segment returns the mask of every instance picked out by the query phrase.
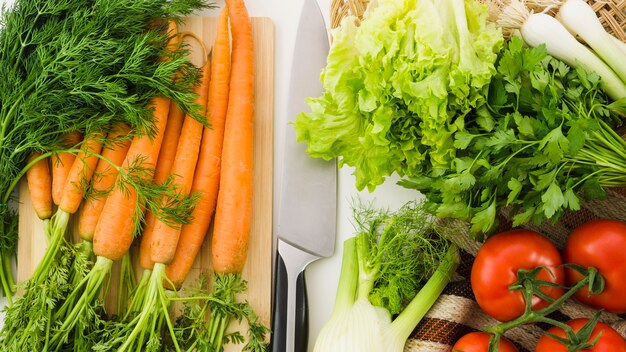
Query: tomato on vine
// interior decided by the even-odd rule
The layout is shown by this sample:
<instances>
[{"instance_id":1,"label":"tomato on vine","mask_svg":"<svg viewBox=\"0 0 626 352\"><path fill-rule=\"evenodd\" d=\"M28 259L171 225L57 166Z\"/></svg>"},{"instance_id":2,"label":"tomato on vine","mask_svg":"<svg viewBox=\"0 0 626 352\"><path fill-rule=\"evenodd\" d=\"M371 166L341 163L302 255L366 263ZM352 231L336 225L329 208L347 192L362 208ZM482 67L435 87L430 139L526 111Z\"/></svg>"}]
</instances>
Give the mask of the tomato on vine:
<instances>
[{"instance_id":1,"label":"tomato on vine","mask_svg":"<svg viewBox=\"0 0 626 352\"><path fill-rule=\"evenodd\" d=\"M537 310L548 306L550 302L537 296L540 295L552 300L558 299L563 293L562 287L566 281L560 253L551 241L537 232L524 229L519 229L496 234L487 239L478 252L471 270L471 284L476 300L481 308L492 317L503 322L510 321L523 315L526 310L526 304L522 291L522 283L526 280L536 280L541 281L537 291L532 296L532 310Z\"/></svg>"},{"instance_id":2,"label":"tomato on vine","mask_svg":"<svg viewBox=\"0 0 626 352\"><path fill-rule=\"evenodd\" d=\"M488 352L490 340L493 335L485 332L471 332L461 337L452 348L452 352ZM518 349L514 345L514 344L504 337L500 337L498 352L518 352Z\"/></svg>"},{"instance_id":3,"label":"tomato on vine","mask_svg":"<svg viewBox=\"0 0 626 352\"><path fill-rule=\"evenodd\" d=\"M595 308L599 308L614 313L626 313L626 223L616 220L598 219L587 222L573 230L569 236L563 250L563 259L565 263L575 264L585 268L590 267L596 268L604 280L604 288L601 293L589 295L586 287L575 293L574 297L582 303ZM567 284L572 285L583 277L582 273L567 267L566 272Z\"/></svg>"},{"instance_id":4,"label":"tomato on vine","mask_svg":"<svg viewBox=\"0 0 626 352\"><path fill-rule=\"evenodd\" d=\"M562 342L557 340L557 338L567 338L567 334L563 328L556 326L549 329L547 334L542 336L539 340L536 346L535 352L566 352L574 350L583 352L626 352L626 341L619 333L609 326L601 322L596 322L595 325L589 324L590 319L584 318L579 318L568 321L567 325L572 328L575 333L579 333L577 337L578 341L569 341L573 345L569 348ZM595 344L591 345L597 337ZM555 337L548 335L552 333ZM585 331L586 327L589 331Z\"/></svg>"}]
</instances>

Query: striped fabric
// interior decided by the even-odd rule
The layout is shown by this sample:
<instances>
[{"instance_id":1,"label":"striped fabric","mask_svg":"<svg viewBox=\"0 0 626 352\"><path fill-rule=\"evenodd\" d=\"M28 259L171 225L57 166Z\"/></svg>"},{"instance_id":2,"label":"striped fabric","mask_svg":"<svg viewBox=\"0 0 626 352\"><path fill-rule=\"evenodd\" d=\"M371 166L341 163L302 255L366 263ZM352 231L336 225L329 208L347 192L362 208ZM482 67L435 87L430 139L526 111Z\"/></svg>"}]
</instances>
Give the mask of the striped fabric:
<instances>
[{"instance_id":1,"label":"striped fabric","mask_svg":"<svg viewBox=\"0 0 626 352\"><path fill-rule=\"evenodd\" d=\"M457 272L457 277L450 283L421 323L416 327L405 347L405 352L449 352L455 341L465 334L489 326L499 323L484 313L475 301L470 284L470 272L474 257L481 245L467 236L468 227L465 223L449 220L442 220L448 236L462 248L461 254L462 262ZM540 226L529 224L526 228L534 230L548 236L560 249L565 242L568 234L572 229L585 222L597 218L608 218L626 221L626 189L608 190L606 200L587 202L579 212L567 212L557 223L545 222ZM532 352L537 341L548 326L530 325L509 330L505 336L513 342L521 352ZM559 311L552 313L550 317L560 321L565 321L575 318L591 316L595 311L570 299ZM626 338L626 315L617 315L604 312L599 320L611 326ZM511 226L503 211L500 231L509 230Z\"/></svg>"}]
</instances>

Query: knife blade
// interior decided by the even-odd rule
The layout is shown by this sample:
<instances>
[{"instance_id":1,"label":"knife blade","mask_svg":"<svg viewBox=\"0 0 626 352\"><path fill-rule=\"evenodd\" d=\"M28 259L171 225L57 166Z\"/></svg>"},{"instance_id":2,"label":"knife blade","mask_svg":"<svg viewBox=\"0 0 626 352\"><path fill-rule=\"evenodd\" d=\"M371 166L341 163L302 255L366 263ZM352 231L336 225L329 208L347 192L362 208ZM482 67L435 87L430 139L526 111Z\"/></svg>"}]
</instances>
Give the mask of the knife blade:
<instances>
[{"instance_id":1,"label":"knife blade","mask_svg":"<svg viewBox=\"0 0 626 352\"><path fill-rule=\"evenodd\" d=\"M308 308L304 270L309 263L322 257L331 256L334 252L336 233L336 207L337 169L336 160L311 159L306 152L306 144L297 142L293 125L286 126L282 184L277 232L277 250L275 267L274 308L271 348L272 352L299 352L307 350L308 338ZM305 98L318 96L323 92L319 74L325 66L329 48L329 41L322 13L315 0L305 0L302 10L296 35L289 90L290 94L287 105L287 117L293 121L299 112L310 111L305 102Z\"/></svg>"}]
</instances>

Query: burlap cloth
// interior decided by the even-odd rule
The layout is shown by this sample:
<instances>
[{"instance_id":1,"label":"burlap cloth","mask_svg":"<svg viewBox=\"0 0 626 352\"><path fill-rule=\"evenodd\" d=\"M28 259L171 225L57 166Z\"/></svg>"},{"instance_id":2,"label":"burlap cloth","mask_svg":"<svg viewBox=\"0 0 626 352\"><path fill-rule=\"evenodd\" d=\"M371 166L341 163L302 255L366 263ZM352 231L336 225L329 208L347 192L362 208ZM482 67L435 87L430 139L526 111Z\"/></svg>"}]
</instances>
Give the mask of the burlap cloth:
<instances>
[{"instance_id":1,"label":"burlap cloth","mask_svg":"<svg viewBox=\"0 0 626 352\"><path fill-rule=\"evenodd\" d=\"M450 351L453 345L462 335L499 323L484 313L476 303L470 285L470 273L474 257L480 247L480 243L469 238L467 234L468 226L461 221L441 220L447 235L462 248L462 261L457 273L457 277L448 286L424 319L413 332L405 350L414 352L439 351ZM595 218L606 218L626 221L626 189L607 189L607 198L601 201L591 201L586 203L580 211L566 213L556 224L546 220L540 227L530 224L524 227L541 233L550 238L561 249L570 231L578 225ZM520 352L534 351L534 347L543 330L550 327L539 324L514 328L505 334L518 348ZM549 317L562 321L580 317L591 317L595 311L570 299L560 310L553 313ZM618 315L603 312L600 320L611 326L626 338L626 314ZM500 219L501 225L499 230L504 231L512 228L510 223L502 213Z\"/></svg>"}]
</instances>

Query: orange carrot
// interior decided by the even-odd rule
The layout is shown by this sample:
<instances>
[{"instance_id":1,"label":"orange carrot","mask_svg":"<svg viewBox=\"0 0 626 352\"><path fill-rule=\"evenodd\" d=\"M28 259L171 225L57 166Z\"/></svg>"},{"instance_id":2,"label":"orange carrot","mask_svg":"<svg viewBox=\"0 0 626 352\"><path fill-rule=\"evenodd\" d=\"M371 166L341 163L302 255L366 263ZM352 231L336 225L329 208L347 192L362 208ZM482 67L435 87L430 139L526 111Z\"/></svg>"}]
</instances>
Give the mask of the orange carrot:
<instances>
[{"instance_id":1,"label":"orange carrot","mask_svg":"<svg viewBox=\"0 0 626 352\"><path fill-rule=\"evenodd\" d=\"M174 178L172 185L180 195L185 196L189 195L193 180L199 153L204 125L200 122L190 116L186 116L181 132L179 142L171 172ZM180 226L171 226L157 219L154 226L154 236L150 244L151 259L156 263L169 264L173 259L176 249L181 229ZM202 72L203 76L200 85L195 89L198 96L196 102L203 107L200 113L205 117L208 95L211 66L208 60L202 67Z\"/></svg>"},{"instance_id":2,"label":"orange carrot","mask_svg":"<svg viewBox=\"0 0 626 352\"><path fill-rule=\"evenodd\" d=\"M26 173L26 175L30 197L33 207L38 217L43 220L48 219L52 216L52 177L50 171L49 162L49 158L42 158L30 167ZM30 163L41 156L41 152L35 152L28 158L28 163Z\"/></svg>"},{"instance_id":3,"label":"orange carrot","mask_svg":"<svg viewBox=\"0 0 626 352\"><path fill-rule=\"evenodd\" d=\"M153 242L155 226L157 221L156 215L149 211L146 211L146 215L144 227L142 231L141 236L139 247L139 254L138 254L140 266L145 270L150 270L154 267L154 262L151 257L150 248L152 240Z\"/></svg>"},{"instance_id":4,"label":"orange carrot","mask_svg":"<svg viewBox=\"0 0 626 352\"><path fill-rule=\"evenodd\" d=\"M168 120L156 166L154 176L154 183L161 184L166 181L171 172L172 165L174 161L182 127L184 122L185 114L175 102L171 102L170 105ZM153 237L156 220L156 216L148 210L145 215L145 222L141 237L139 253L139 262L141 267L146 270L151 270L154 264L150 255L150 244ZM171 43L177 45L182 42L179 35L172 39ZM170 23L170 31L177 31L175 24Z\"/></svg>"},{"instance_id":5,"label":"orange carrot","mask_svg":"<svg viewBox=\"0 0 626 352\"><path fill-rule=\"evenodd\" d=\"M170 174L171 169L175 158L175 154L184 120L185 114L178 106L175 102L171 102L167 125L163 140L161 149L155 169L154 182L159 184L164 182Z\"/></svg>"},{"instance_id":6,"label":"orange carrot","mask_svg":"<svg viewBox=\"0 0 626 352\"><path fill-rule=\"evenodd\" d=\"M77 327L79 319L100 294L105 280L110 274L113 263L127 254L136 233L137 219L143 212L144 202L155 201L144 197L156 195L143 193L146 189L135 188L136 183L126 181L125 178L136 176L132 174L140 165L139 175L142 179L140 183L153 182L154 172L161 148L167 124L171 100L164 97L156 97L151 100L154 120L154 132L151 136L145 135L134 137L122 165L128 172L118 174L118 178L123 182L116 182L124 187L115 187L107 198L93 235L93 252L96 256L96 260L89 272L72 291L58 311L54 314L53 319L62 322L50 340L52 349L59 350L67 337L67 333ZM138 323L129 323L130 329L134 331L128 335L119 351L126 351L136 338L139 330L146 328L144 316L132 318ZM149 302L151 312L159 305L154 299ZM174 23L170 22L170 30ZM128 329L123 329L123 334Z\"/></svg>"},{"instance_id":7,"label":"orange carrot","mask_svg":"<svg viewBox=\"0 0 626 352\"><path fill-rule=\"evenodd\" d=\"M228 104L228 95L230 75L230 42L227 10L222 10L220 17L216 38L212 49L211 78L210 78L207 116L211 127L204 127L201 147L198 161L191 190L191 194L200 194L192 215L193 219L192 223L183 225L174 258L166 268L166 277L175 285L174 289L179 289L187 276L200 249L210 225L215 209L219 184L220 169L225 116Z\"/></svg>"},{"instance_id":8,"label":"orange carrot","mask_svg":"<svg viewBox=\"0 0 626 352\"><path fill-rule=\"evenodd\" d=\"M172 101L170 108L167 125L164 136L155 171L154 180L155 184L162 184L170 174L172 165L174 161L178 143L185 115L179 107ZM139 258L139 262L142 268L148 270L152 269L154 263L151 258L149 248L153 237L156 221L156 217L151 211L146 212L145 224L143 229L140 243Z\"/></svg>"},{"instance_id":9,"label":"orange carrot","mask_svg":"<svg viewBox=\"0 0 626 352\"><path fill-rule=\"evenodd\" d=\"M95 132L87 135L81 146L81 151L77 154L74 162L66 178L65 185L59 206L59 210L72 214L77 211L83 199L86 187L90 182L99 159L97 155L101 152L104 134L99 132Z\"/></svg>"},{"instance_id":10,"label":"orange carrot","mask_svg":"<svg viewBox=\"0 0 626 352\"><path fill-rule=\"evenodd\" d=\"M97 163L95 171L96 178L93 180L92 187L93 191L99 193L110 192L113 187L119 171L113 165L120 166L123 162L131 142L129 139L120 139L127 136L131 128L124 124L120 124L115 126L108 136L102 151L102 158ZM97 193L95 197L91 197L85 200L79 214L78 227L78 233L81 239L88 241L92 240L96 225L106 201L106 195Z\"/></svg>"},{"instance_id":11,"label":"orange carrot","mask_svg":"<svg viewBox=\"0 0 626 352\"><path fill-rule=\"evenodd\" d=\"M118 261L128 251L133 240L134 228L138 197L137 190L130 185L126 191L116 188L112 192L108 197L95 230L93 239L94 253L98 256ZM155 168L161 150L169 115L171 100L163 97L157 97L152 100L154 111L156 133L153 139L146 135L134 137L123 164L127 167L137 160L142 159L144 166ZM169 20L168 28L171 38L168 44L170 47L179 45L178 30L175 22Z\"/></svg>"},{"instance_id":12,"label":"orange carrot","mask_svg":"<svg viewBox=\"0 0 626 352\"><path fill-rule=\"evenodd\" d=\"M214 231L212 241L212 260L215 273L238 273L242 271L246 261L252 214L253 186L253 146L254 132L253 128L254 106L254 54L251 22L243 0L226 0L231 23L232 37L232 64L227 115L225 124L220 183L214 222Z\"/></svg>"},{"instance_id":13,"label":"orange carrot","mask_svg":"<svg viewBox=\"0 0 626 352\"><path fill-rule=\"evenodd\" d=\"M155 183L160 184L164 182L170 174L171 169L176 151L185 114L176 103L172 101L170 105L166 130L165 130L162 144L155 169L154 178ZM175 23L170 21L169 24L169 32L173 35L168 46L173 47L178 46L183 42Z\"/></svg>"},{"instance_id":14,"label":"orange carrot","mask_svg":"<svg viewBox=\"0 0 626 352\"><path fill-rule=\"evenodd\" d=\"M137 190L132 185L128 185L125 190L115 187L107 198L100 217L95 229L93 240L93 249L96 256L107 258L114 261L122 258L128 250L133 240L134 227L138 198ZM160 150L169 111L170 100L163 97L157 97L152 100L154 111L156 133L152 139L146 135L138 136L133 139L123 163L124 167L129 167L138 160L142 160L143 167L154 167Z\"/></svg>"},{"instance_id":15,"label":"orange carrot","mask_svg":"<svg viewBox=\"0 0 626 352\"><path fill-rule=\"evenodd\" d=\"M75 157L74 153L66 152L62 152L51 156L52 164L52 196L54 204L58 205L60 203L65 185L65 181L68 173L73 164ZM64 136L64 140L59 148L63 149L72 147L76 145L81 141L83 137L81 133L77 131L74 131Z\"/></svg>"}]
</instances>

